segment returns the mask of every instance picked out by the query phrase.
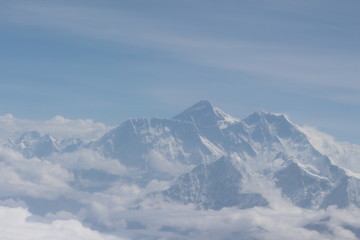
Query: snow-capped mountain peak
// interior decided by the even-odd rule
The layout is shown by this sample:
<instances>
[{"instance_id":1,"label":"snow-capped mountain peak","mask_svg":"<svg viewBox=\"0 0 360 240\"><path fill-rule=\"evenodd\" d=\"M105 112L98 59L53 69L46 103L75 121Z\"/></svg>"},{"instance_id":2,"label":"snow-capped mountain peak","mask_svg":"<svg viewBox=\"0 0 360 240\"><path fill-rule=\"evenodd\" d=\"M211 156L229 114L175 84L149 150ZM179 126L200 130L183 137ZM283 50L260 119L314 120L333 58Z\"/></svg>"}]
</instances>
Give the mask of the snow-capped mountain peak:
<instances>
[{"instance_id":1,"label":"snow-capped mountain peak","mask_svg":"<svg viewBox=\"0 0 360 240\"><path fill-rule=\"evenodd\" d=\"M287 115L283 114L273 113L266 112L262 110L258 111L257 111L251 114L243 120L247 125L262 124L274 124L281 125L279 124L288 125L293 125L289 119Z\"/></svg>"},{"instance_id":2,"label":"snow-capped mountain peak","mask_svg":"<svg viewBox=\"0 0 360 240\"><path fill-rule=\"evenodd\" d=\"M26 143L24 142L28 143L41 138L41 134L37 131L28 131L24 133L19 137L15 140L15 143L19 144L20 143Z\"/></svg>"},{"instance_id":3,"label":"snow-capped mountain peak","mask_svg":"<svg viewBox=\"0 0 360 240\"><path fill-rule=\"evenodd\" d=\"M282 114L267 113L263 111L255 112L243 120L233 118L206 100L202 100L171 119L147 118L139 118L126 121L110 131L97 141L84 145L80 139L57 141L48 135L42 136L36 132L28 132L15 141L9 141L12 148L18 150L28 157L46 157L55 152L59 154L83 148L90 148L106 157L118 160L121 164L138 173L130 180L144 187L152 181L166 181L175 183L168 191L170 197L185 203L194 203L203 208L219 209L223 207L236 206L243 208L264 205L267 201L255 193L244 192L250 181L255 186L264 181L275 186L284 196L299 206L309 208L327 207L332 204L343 206L351 204L359 206L360 179L339 168L328 156L314 147L305 132ZM343 199L336 199L339 191L344 197ZM231 201L222 200L225 194ZM244 191L238 193L239 186Z\"/></svg>"},{"instance_id":4,"label":"snow-capped mountain peak","mask_svg":"<svg viewBox=\"0 0 360 240\"><path fill-rule=\"evenodd\" d=\"M48 134L42 135L37 131L27 131L17 138L15 140L9 139L7 144L4 145L20 152L27 158L37 157L41 158L46 157L54 153L59 153L70 152L74 151L79 148L83 146L83 141L78 138L73 138L58 140L54 138Z\"/></svg>"},{"instance_id":5,"label":"snow-capped mountain peak","mask_svg":"<svg viewBox=\"0 0 360 240\"><path fill-rule=\"evenodd\" d=\"M210 101L206 100L201 100L195 104L178 115L172 118L174 119L181 120L181 121L190 122L198 126L205 127L219 126L223 122L231 123L235 122L239 120L227 114L220 109L212 105Z\"/></svg>"}]
</instances>

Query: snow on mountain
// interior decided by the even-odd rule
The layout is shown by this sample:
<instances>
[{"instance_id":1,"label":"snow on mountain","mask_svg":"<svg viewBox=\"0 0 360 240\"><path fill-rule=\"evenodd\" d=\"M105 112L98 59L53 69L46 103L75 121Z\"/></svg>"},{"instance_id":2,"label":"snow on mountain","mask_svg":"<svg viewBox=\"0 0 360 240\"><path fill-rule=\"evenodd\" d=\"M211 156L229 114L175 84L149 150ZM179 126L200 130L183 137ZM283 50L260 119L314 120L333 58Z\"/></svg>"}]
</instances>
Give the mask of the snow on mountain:
<instances>
[{"instance_id":1,"label":"snow on mountain","mask_svg":"<svg viewBox=\"0 0 360 240\"><path fill-rule=\"evenodd\" d=\"M162 193L167 197L186 204L193 203L201 209L213 209L218 210L224 207L229 207L250 208L256 206L265 206L269 203L258 193L252 192L246 186L259 179L253 171L239 158L229 157L227 158L223 157L218 160L210 164L201 164L196 167L190 172L185 174L178 178L172 186L167 190Z\"/></svg>"},{"instance_id":2,"label":"snow on mountain","mask_svg":"<svg viewBox=\"0 0 360 240\"><path fill-rule=\"evenodd\" d=\"M123 167L132 171L131 181L144 187L154 181L167 181L173 184L163 193L167 198L184 203L192 203L203 209L220 209L224 207L236 206L240 208L248 208L267 205L267 198L255 187L266 182L269 188L280 189L283 196L294 204L304 208L324 208L330 205L345 207L351 204L360 206L360 181L356 174L350 174L350 171L336 165L344 155L341 151L331 152L333 142L326 148L307 131L291 122L286 115L268 113L260 111L252 114L243 120L236 119L214 106L208 101L202 100L171 119L147 118L130 119L111 130L98 140L85 145L80 139L55 140L48 135L42 136L36 132L28 132L7 145L21 152L27 157L45 157L53 153L61 154L83 149L97 152L107 158L117 159ZM111 186L111 181L107 179L107 186ZM335 146L341 149L341 144ZM325 139L321 143L329 141Z\"/></svg>"},{"instance_id":3,"label":"snow on mountain","mask_svg":"<svg viewBox=\"0 0 360 240\"><path fill-rule=\"evenodd\" d=\"M172 119L160 119L156 118L144 119L130 119L108 133L90 146L102 152L107 156L118 159L127 166L138 168L144 172L142 178L145 181L150 181L153 177L167 178L177 176L190 170L197 165L203 163L209 163L214 161L223 155L226 154L220 146L211 142L199 132L203 126L208 127L214 126L216 131L224 124L233 122L232 118L215 108L207 101L202 101ZM198 125L188 119L192 119L197 123L204 125Z\"/></svg>"},{"instance_id":4,"label":"snow on mountain","mask_svg":"<svg viewBox=\"0 0 360 240\"><path fill-rule=\"evenodd\" d=\"M305 126L301 126L300 129L308 138L311 144L320 152L326 155L336 164L347 169L347 170L351 170L352 173L349 172L349 174L354 174L358 173L356 177L359 177L360 169L360 163L359 165L360 157L360 145L353 144L346 142L342 142L336 141L333 137L329 135L319 131L313 127Z\"/></svg>"},{"instance_id":5,"label":"snow on mountain","mask_svg":"<svg viewBox=\"0 0 360 240\"><path fill-rule=\"evenodd\" d=\"M58 140L55 139L48 134L42 136L39 132L35 131L27 131L17 138L15 140L9 139L7 144L4 145L22 153L25 157L29 158L36 157L41 158L46 157L54 153L59 153L72 152L82 147L83 143L81 139L77 138L73 138Z\"/></svg>"},{"instance_id":6,"label":"snow on mountain","mask_svg":"<svg viewBox=\"0 0 360 240\"><path fill-rule=\"evenodd\" d=\"M79 149L83 146L85 145L85 143L82 139L78 138L69 138L65 139L61 139L61 140L56 142L58 147L62 153L74 152L75 151Z\"/></svg>"},{"instance_id":7,"label":"snow on mountain","mask_svg":"<svg viewBox=\"0 0 360 240\"><path fill-rule=\"evenodd\" d=\"M237 119L227 114L218 108L214 106L207 100L202 100L192 106L181 113L172 118L187 122L190 122L197 126L206 127L211 127L215 125L221 127L227 123L231 123L239 121Z\"/></svg>"},{"instance_id":8,"label":"snow on mountain","mask_svg":"<svg viewBox=\"0 0 360 240\"><path fill-rule=\"evenodd\" d=\"M92 144L92 148L101 152L106 156L118 159L126 166L139 169L139 181L148 182L154 178L167 179L188 171L193 167L198 164L211 161L215 158L214 154L198 133L196 127L191 123L174 120L160 119L152 118L150 119L132 119L125 122L105 135L105 136Z\"/></svg>"},{"instance_id":9,"label":"snow on mountain","mask_svg":"<svg viewBox=\"0 0 360 240\"><path fill-rule=\"evenodd\" d=\"M286 167L276 172L274 178L276 182L276 186L282 190L283 195L287 197L292 200L292 202L298 206L306 208L319 208L323 202L326 195L332 187L332 183L326 178L315 175L309 173L298 165L299 164L293 162Z\"/></svg>"},{"instance_id":10,"label":"snow on mountain","mask_svg":"<svg viewBox=\"0 0 360 240\"><path fill-rule=\"evenodd\" d=\"M129 119L92 142L83 142L80 138L54 137L34 131L26 132L0 148L0 170L3 177L0 182L0 205L26 208L32 215L28 222L55 222L60 219L76 219L91 229L134 239L304 239L359 239L360 180L358 163L358 146L337 142L331 137L312 129L297 126L285 115L257 111L242 120L232 117L206 101L201 101L170 119L148 118Z\"/></svg>"},{"instance_id":11,"label":"snow on mountain","mask_svg":"<svg viewBox=\"0 0 360 240\"><path fill-rule=\"evenodd\" d=\"M207 125L197 125L200 134L204 136L211 142L229 156L234 152L238 154L251 170L266 177L270 183L281 189L283 196L289 199L297 206L308 208L323 208L333 204L343 207L353 204L360 206L360 202L355 196L360 190L358 186L359 179L351 177L351 184L347 184L350 180L345 170L333 164L327 156L322 154L313 147L305 134L284 115L261 112L255 112L242 121L232 121L224 129L217 123L225 118L218 117ZM207 183L198 182L198 174L191 172L180 177L170 189L174 194L165 193L175 199L186 203L190 201L199 204L199 199L207 199L201 201L208 202L211 197L199 196L198 190L205 184L209 184L211 180L201 180ZM191 118L186 110L184 119L193 119L193 123L205 123L200 121L196 111L191 111ZM346 200L334 198L340 190ZM226 189L225 183L218 181L218 189ZM226 199L221 207L227 206ZM238 191L233 192L233 197L237 195ZM253 206L249 204L248 206L240 206L244 208ZM186 188L181 191L179 186ZM219 203L215 208L221 208ZM198 108L201 112L205 108ZM211 110L211 105L206 106Z\"/></svg>"},{"instance_id":12,"label":"snow on mountain","mask_svg":"<svg viewBox=\"0 0 360 240\"><path fill-rule=\"evenodd\" d=\"M56 144L56 140L51 137L52 136L48 135L41 136L39 132L35 131L28 131L30 132L26 132L15 140L16 141L9 140L8 146L18 150L19 151L26 157L28 158L35 157L42 157L47 156L54 152L59 152L59 148Z\"/></svg>"}]
</instances>

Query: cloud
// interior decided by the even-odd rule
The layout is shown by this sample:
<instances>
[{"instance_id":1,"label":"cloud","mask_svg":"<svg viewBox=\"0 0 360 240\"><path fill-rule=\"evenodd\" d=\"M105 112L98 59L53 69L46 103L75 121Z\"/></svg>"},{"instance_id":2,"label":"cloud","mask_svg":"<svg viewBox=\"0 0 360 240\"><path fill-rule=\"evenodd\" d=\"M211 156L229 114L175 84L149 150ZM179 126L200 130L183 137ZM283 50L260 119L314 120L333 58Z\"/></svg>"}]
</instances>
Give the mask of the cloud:
<instances>
[{"instance_id":1,"label":"cloud","mask_svg":"<svg viewBox=\"0 0 360 240\"><path fill-rule=\"evenodd\" d=\"M14 138L22 134L23 132L33 130L39 131L42 134L49 134L56 138L64 138L77 137L81 138L86 141L94 140L100 137L113 127L97 122L87 119L81 119L73 120L67 119L61 116L57 116L50 120L38 121L28 120L15 118L12 114L7 114L0 117L0 132L2 133L0 137L0 141L6 142L8 138Z\"/></svg>"},{"instance_id":2,"label":"cloud","mask_svg":"<svg viewBox=\"0 0 360 240\"><path fill-rule=\"evenodd\" d=\"M326 97L330 100L336 102L340 102L349 104L353 105L358 106L360 105L360 100L359 93L355 91L354 93L342 93L330 94Z\"/></svg>"},{"instance_id":3,"label":"cloud","mask_svg":"<svg viewBox=\"0 0 360 240\"><path fill-rule=\"evenodd\" d=\"M118 160L105 157L98 152L88 149L84 148L76 151L67 153L59 154L54 154L48 157L47 159L52 162L55 162L61 165L63 168L73 170L87 170L94 169L103 171L114 175L123 176L128 174L129 170L124 166Z\"/></svg>"},{"instance_id":4,"label":"cloud","mask_svg":"<svg viewBox=\"0 0 360 240\"><path fill-rule=\"evenodd\" d=\"M75 240L117 240L126 239L99 233L84 226L78 220L57 220L50 223L49 224L37 222L30 222L26 220L32 215L25 208L12 208L0 206L0 239L9 240L49 240L47 239L58 240L68 239Z\"/></svg>"},{"instance_id":5,"label":"cloud","mask_svg":"<svg viewBox=\"0 0 360 240\"><path fill-rule=\"evenodd\" d=\"M183 25L168 20L167 15L154 17L152 11L142 12L141 8L135 10L130 8L128 12L121 9L105 7L78 6L66 3L46 4L37 2L31 4L25 3L7 4L8 11L3 13L5 20L18 24L38 26L48 29L52 29L67 34L92 38L119 44L135 45L165 53L176 59L198 65L225 70L232 70L251 75L271 84L296 84L300 86L333 87L340 87L360 90L358 78L360 74L358 66L359 59L357 55L335 48L324 39L320 41L308 32L324 29L328 31L323 37L321 34L315 35L320 38L330 37L334 34L338 35L337 29L324 24L328 17L322 8L313 7L313 12L309 13L305 3L296 5L277 1L272 5L264 5L263 14L243 12L228 16L221 15L216 9L208 8L206 13L202 12L202 18L207 19L207 24L216 23L216 27L210 29L200 21L191 24L198 29L204 29L204 31L194 31L191 26L189 31L182 31ZM303 16L304 20L299 22L296 17L288 18L286 23L280 14L274 14L279 17L273 17L274 12L286 15ZM236 27L249 35L245 36L235 31L229 25L239 23ZM304 33L306 41L300 41L295 37L300 32ZM274 31L273 35L267 35L264 26ZM191 5L195 10L199 6L197 2ZM305 19L313 19L312 25ZM224 34L217 34L220 29L224 31ZM314 16L325 21L314 20ZM244 9L252 7L244 4ZM324 42L328 43L329 47L325 48ZM336 4L332 3L331 6L336 8ZM170 26L163 22L171 22ZM16 11L18 14L8 14ZM234 3L233 8L239 7ZM191 12L197 16L198 12Z\"/></svg>"},{"instance_id":6,"label":"cloud","mask_svg":"<svg viewBox=\"0 0 360 240\"><path fill-rule=\"evenodd\" d=\"M169 186L169 182L153 181L144 188L120 179L113 181L108 189L97 192L80 192L70 188L73 177L71 169L82 168L74 163L76 159L94 158L88 165L85 161L79 160L84 164L83 168L99 167L97 162L109 161L93 155L91 151L80 152L66 155L71 160L59 159L55 161L66 161L62 165L54 163L55 158L51 161L32 158L26 159L20 154L7 149L2 149L0 153L0 170L3 181L0 180L0 194L5 199L0 201L0 210L0 239L18 240L25 239L29 236L33 236L36 240L48 238L55 239L117 239L84 227L82 223L101 232L109 232L121 238L126 237L130 239L211 239L263 239L267 240L298 239L357 239L356 235L360 228L358 220L360 216L359 208L338 209L334 207L321 210L302 209L294 206L280 197L280 192L274 192L270 189L262 190L270 202L270 207L266 208L257 207L250 209L225 208L218 211L210 210L206 211L198 210L192 205L184 205L164 200L158 195L147 195L152 192L165 189ZM16 199L17 194L22 194L38 198L52 199L58 197L71 197L73 204L77 203L81 204L81 209L71 212L61 209L53 209L40 217L32 215L24 208L27 203ZM121 167L117 169L112 164L100 168L107 171L113 166L116 173L123 174Z\"/></svg>"},{"instance_id":7,"label":"cloud","mask_svg":"<svg viewBox=\"0 0 360 240\"><path fill-rule=\"evenodd\" d=\"M65 169L58 165L45 160L41 160L36 158L26 159L20 154L6 148L0 150L0 190L0 197L23 196L39 197L41 198L52 199L64 194L68 194L74 191L69 187L68 183L73 180L73 175Z\"/></svg>"},{"instance_id":8,"label":"cloud","mask_svg":"<svg viewBox=\"0 0 360 240\"><path fill-rule=\"evenodd\" d=\"M173 161L169 161L161 152L155 150L151 150L146 156L146 158L149 162L150 166L155 170L165 173L169 174L172 176L178 176L183 173L186 172L190 171L194 166L195 165L185 165L180 162Z\"/></svg>"},{"instance_id":9,"label":"cloud","mask_svg":"<svg viewBox=\"0 0 360 240\"><path fill-rule=\"evenodd\" d=\"M360 213L359 208L343 209L338 209L331 207L325 210L307 210L294 207L278 209L264 208L255 208L243 210L234 208L224 209L217 211L210 210L206 211L198 211L186 206L178 206L174 204L156 209L150 209L123 211L118 213L117 216L121 216L128 222L137 223L138 229L131 229L129 226L121 231L135 239L145 239L162 238L169 239L173 238L178 239L263 239L267 240L300 239L357 239L355 233L345 227L350 225L355 229L359 228L359 224L356 220ZM328 229L328 231L322 231L322 229Z\"/></svg>"},{"instance_id":10,"label":"cloud","mask_svg":"<svg viewBox=\"0 0 360 240\"><path fill-rule=\"evenodd\" d=\"M360 166L359 162L360 150L360 146L355 144L347 143L349 142L340 142L335 140L334 137L320 131L313 127L307 126L301 126L299 129L307 135L310 142L317 150L323 154L327 155L334 163L342 167L352 171L360 174Z\"/></svg>"},{"instance_id":11,"label":"cloud","mask_svg":"<svg viewBox=\"0 0 360 240\"><path fill-rule=\"evenodd\" d=\"M255 208L243 210L232 208L215 211L197 211L191 204L186 206L164 201L160 198L148 199L147 193L165 189L169 186L170 182L153 180L144 188L117 178L104 189L93 193L72 189L75 170L88 170L95 169L119 176L125 176L132 173L116 160L104 157L90 150L83 150L62 155L53 155L46 159L26 158L8 149L0 149L0 196L7 199L1 199L0 204L9 207L0 207L0 239L94 239L117 239L84 227L79 221L100 229L110 230L119 235L135 239L242 239L356 239L356 233L348 228L360 229L358 208L338 209L331 207L325 210L306 210L294 207L269 189L267 197L271 200L270 208ZM175 25L168 19L115 9L84 6L68 1L47 3L36 1L29 3L25 1L8 1L0 11L1 19L8 23L40 28L62 34L84 37L114 43L120 46L129 45L154 50L158 53L163 53L177 64L178 62L222 70L221 74L228 72L244 73L269 84L280 85L284 83L291 85L322 88L354 88L352 95L332 95L334 101L358 103L359 80L358 56L354 53L341 52L338 48L319 49L315 48L326 42L326 36L317 40L321 43L315 46L298 44L310 35L302 36L296 41L278 41L273 30L274 19L268 15L262 18L237 12L247 8L233 8L240 21L236 22L233 14L220 14L209 11L210 18L200 14L186 14L186 18L196 16L198 21L184 21L183 26ZM97 139L112 127L85 119L72 120L59 116L43 121L20 120L9 114L0 117L0 141L5 142L8 137L14 138L25 131L36 130L43 134L48 133L56 138L79 137L87 141ZM329 155L334 162L360 173L358 158L360 154L359 146L337 142L332 138L313 129L303 128L310 136L310 140L319 151ZM83 203L81 211L72 213L61 211L47 213L41 223L24 208L8 208L18 206L25 207L26 203L16 198L19 194L38 198L53 199L59 197L71 197L74 202ZM168 88L166 84L151 84L153 95L167 100L175 96L183 100L184 91L189 96L199 96L199 90L208 93L208 75L201 75L193 92L188 85ZM148 157L153 168L176 175L186 170L183 165L169 162L161 153L151 152ZM278 24L280 30L291 28L291 33L304 34L304 29L293 21ZM224 88L225 77L221 83L214 83L214 92ZM227 29L219 22L224 18L229 19L224 23L235 23ZM311 8L307 8L290 15L302 16ZM290 14L285 6L282 12L272 15ZM253 31L264 22L270 31L262 27ZM268 31L274 35L261 39ZM307 23L306 30L317 31L316 27L311 29ZM136 204L139 198L147 198L140 204ZM238 92L236 85L230 82L231 87ZM255 42L253 37L263 31L258 37ZM203 20L207 25L197 24ZM235 35L236 30L240 32L241 36ZM161 62L161 71L166 70ZM211 31L207 32L205 27L210 27ZM190 6L186 11L194 10ZM217 18L215 22L207 21ZM329 96L322 93L323 98ZM33 222L28 221L30 216Z\"/></svg>"}]
</instances>

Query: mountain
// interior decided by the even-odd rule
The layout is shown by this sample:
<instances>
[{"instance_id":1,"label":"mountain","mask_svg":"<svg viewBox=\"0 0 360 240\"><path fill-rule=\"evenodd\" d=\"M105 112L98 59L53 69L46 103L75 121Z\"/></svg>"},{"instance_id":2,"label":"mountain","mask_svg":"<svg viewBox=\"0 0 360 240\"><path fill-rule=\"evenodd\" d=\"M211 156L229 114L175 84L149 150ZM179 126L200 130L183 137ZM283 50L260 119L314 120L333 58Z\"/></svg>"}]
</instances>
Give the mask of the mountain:
<instances>
[{"instance_id":1,"label":"mountain","mask_svg":"<svg viewBox=\"0 0 360 240\"><path fill-rule=\"evenodd\" d=\"M186 204L193 203L200 209L213 209L218 210L224 207L231 207L236 206L240 208L249 208L257 206L267 206L268 204L267 200L262 197L261 194L252 192L248 187L249 184L252 184L259 179L253 171L247 167L245 163L239 159L232 157L223 157L218 160L210 164L200 164L191 171L179 177L175 182L168 190L164 191L165 196L175 200Z\"/></svg>"},{"instance_id":2,"label":"mountain","mask_svg":"<svg viewBox=\"0 0 360 240\"><path fill-rule=\"evenodd\" d=\"M192 106L173 118L184 122L188 122L192 123L197 126L206 127L221 126L238 121L238 120L232 117L213 105L207 100L202 100Z\"/></svg>"},{"instance_id":3,"label":"mountain","mask_svg":"<svg viewBox=\"0 0 360 240\"><path fill-rule=\"evenodd\" d=\"M43 136L36 132L28 132L9 144L14 149L18 150L28 157L45 157L52 153L62 153L86 148L95 151L108 158L116 159L123 165L132 171L132 176L127 176L132 182L144 187L154 180L171 182L171 186L160 194L167 199L186 204L191 203L202 209L219 209L226 207L250 208L256 206L266 206L269 202L262 190L255 186L266 185L270 189L279 189L284 197L299 207L315 209L336 205L342 207L353 205L360 206L360 179L349 171L340 167L319 148L314 146L306 131L291 122L286 115L257 111L240 121L212 105L209 101L203 100L170 119L150 118L137 118L128 120L113 129L97 140L89 144L85 144L80 140L72 139L58 141L47 135ZM106 180L106 186L110 185L111 178Z\"/></svg>"},{"instance_id":4,"label":"mountain","mask_svg":"<svg viewBox=\"0 0 360 240\"><path fill-rule=\"evenodd\" d=\"M324 208L330 205L336 205L343 208L351 204L360 205L359 199L354 196L359 196L359 179L348 176L344 170L333 164L329 158L316 150L310 143L306 135L295 125L291 123L285 115L260 112L253 113L242 121L237 120L229 123L225 126L221 124L212 124L211 127L202 125L197 126L201 135L206 137L209 142L224 152L226 156L236 153L252 172L262 175L272 185L276 188L280 188L284 197L292 201L295 205L306 208ZM226 199L236 199L241 192L232 190L232 197L225 193L217 194L215 189L228 189L228 183L219 180L219 173L210 172L204 173L204 169L213 169L213 164L220 164L216 162L206 166L200 166L178 178L170 189L164 192L164 195L181 202L186 203L193 202L201 208L208 207L216 209L221 208L219 203L211 205L208 201L215 201L216 196L225 196L222 207L231 206L237 206L243 208L255 206L250 203L244 206L245 198L243 202L232 200L230 205ZM234 176L229 169L221 169L221 176L226 176L229 181L235 184L234 180L229 176ZM337 197L339 191L345 200ZM214 187L212 181L215 181L218 185ZM237 186L243 185L237 182ZM197 114L192 112L193 117ZM207 193L212 191L213 195ZM216 119L221 122L221 118ZM235 166L231 169L235 171ZM237 179L241 179L238 175Z\"/></svg>"},{"instance_id":5,"label":"mountain","mask_svg":"<svg viewBox=\"0 0 360 240\"><path fill-rule=\"evenodd\" d=\"M199 164L213 162L226 153L220 148L212 143L199 131L202 126L208 127L215 126L215 132L220 125L230 123L232 119L215 108L207 101L201 101L188 109L181 114L171 119L161 119L157 118L141 119L130 119L108 133L97 141L91 144L92 148L103 153L106 156L118 159L127 166L138 169L141 173L139 182L150 182L153 178L164 179L170 179L183 173L187 172L192 168ZM198 123L207 124L209 125L198 125L188 119L191 119ZM206 119L211 119L211 121L206 121Z\"/></svg>"},{"instance_id":6,"label":"mountain","mask_svg":"<svg viewBox=\"0 0 360 240\"><path fill-rule=\"evenodd\" d=\"M84 142L78 138L72 138L60 140L56 140L56 139L47 134L42 136L39 132L35 131L27 131L20 136L14 140L10 139L6 145L8 147L18 151L22 153L26 158L30 158L34 157L43 158L48 156L54 153L59 153L72 152L82 147Z\"/></svg>"}]
</instances>

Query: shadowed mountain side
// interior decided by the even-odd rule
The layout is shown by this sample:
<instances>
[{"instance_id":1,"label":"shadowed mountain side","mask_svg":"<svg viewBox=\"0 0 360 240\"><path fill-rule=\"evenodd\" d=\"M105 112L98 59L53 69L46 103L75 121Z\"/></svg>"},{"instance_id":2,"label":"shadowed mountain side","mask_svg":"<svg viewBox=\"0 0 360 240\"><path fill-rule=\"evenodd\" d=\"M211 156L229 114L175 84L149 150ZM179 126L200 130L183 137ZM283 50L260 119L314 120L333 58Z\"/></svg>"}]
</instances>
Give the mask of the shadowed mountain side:
<instances>
[{"instance_id":1,"label":"shadowed mountain side","mask_svg":"<svg viewBox=\"0 0 360 240\"><path fill-rule=\"evenodd\" d=\"M246 166L234 159L233 159L223 157L218 160L208 165L203 164L196 167L190 172L179 177L173 185L167 190L163 192L165 196L177 201L185 203L193 203L201 209L211 209L218 210L224 207L232 207L236 206L240 208L249 208L257 206L264 206L268 205L267 201L258 193L252 193L244 189L244 185L254 180L254 177Z\"/></svg>"},{"instance_id":2,"label":"shadowed mountain side","mask_svg":"<svg viewBox=\"0 0 360 240\"><path fill-rule=\"evenodd\" d=\"M291 122L286 115L269 113L261 111L253 113L243 120L236 119L213 105L208 101L202 100L171 119L147 118L130 119L107 133L99 139L89 144L83 144L81 140L72 139L57 141L48 135L42 136L36 132L28 132L14 141L10 141L9 146L27 157L45 157L53 153L59 154L84 149L90 149L107 158L116 159L126 168L131 170L133 174L126 179L145 188L152 181L166 181L174 183L164 194L177 201L196 204L200 208L219 209L223 207L236 206L243 208L267 205L266 201L260 194L249 191L247 179L251 179L251 183L256 185L259 176L270 185L274 185L282 191L283 196L291 200L295 205L305 208L325 208L331 205L345 207L354 204L360 206L359 178L334 164L329 157L319 152L309 141L307 135L302 132L300 128ZM111 184L111 179L106 179L100 187L93 180L89 185L91 190L105 188ZM85 183L77 187L87 189L87 176L70 170ZM98 180L106 176L100 174ZM237 156L236 162L231 156Z\"/></svg>"}]
</instances>

